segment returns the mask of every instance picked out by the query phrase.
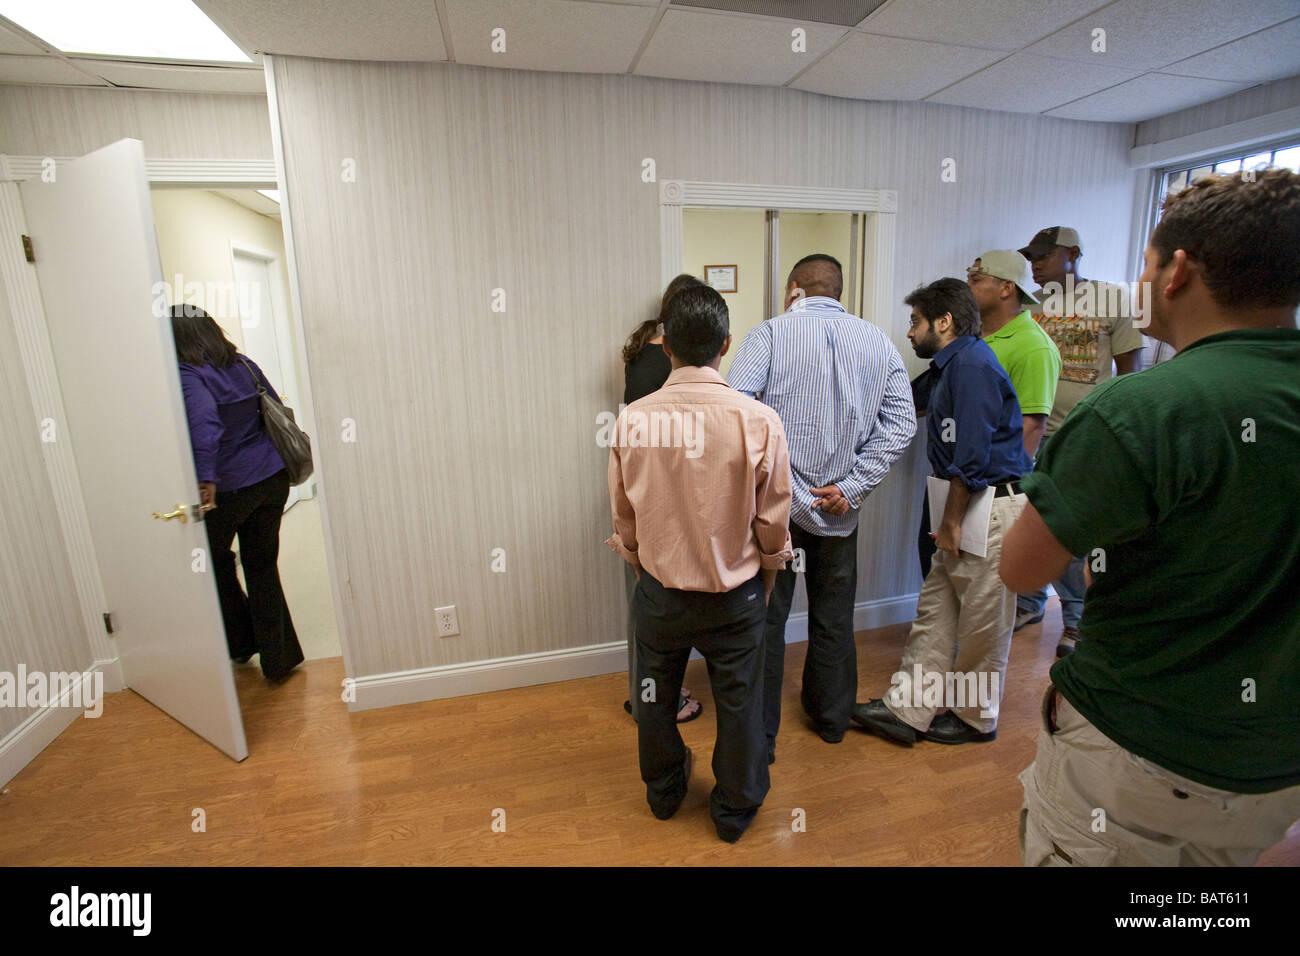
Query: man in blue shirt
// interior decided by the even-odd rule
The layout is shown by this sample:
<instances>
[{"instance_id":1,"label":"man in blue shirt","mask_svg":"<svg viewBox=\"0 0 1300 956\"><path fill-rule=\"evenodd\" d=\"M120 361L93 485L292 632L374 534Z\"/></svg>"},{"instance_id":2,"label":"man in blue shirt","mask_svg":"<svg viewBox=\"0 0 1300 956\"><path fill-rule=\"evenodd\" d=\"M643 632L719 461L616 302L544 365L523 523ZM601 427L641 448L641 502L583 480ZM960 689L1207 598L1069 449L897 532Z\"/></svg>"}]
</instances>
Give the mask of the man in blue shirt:
<instances>
[{"instance_id":1,"label":"man in blue shirt","mask_svg":"<svg viewBox=\"0 0 1300 956\"><path fill-rule=\"evenodd\" d=\"M840 742L849 723L857 689L857 663L853 621L857 584L857 510L909 445L917 427L908 377L900 355L885 334L861 318L848 314L839 301L843 285L840 263L828 255L815 254L797 262L789 275L784 314L760 324L744 338L728 375L729 384L771 406L780 417L788 437L793 498L790 531L796 556L795 566L780 571L769 602L765 632L764 721L771 763L780 720L786 625L801 556L809 604L808 644L803 673L802 705L820 736L829 743Z\"/></svg>"},{"instance_id":2,"label":"man in blue shirt","mask_svg":"<svg viewBox=\"0 0 1300 956\"><path fill-rule=\"evenodd\" d=\"M936 554L919 596L917 612L900 665L886 697L855 706L852 719L867 730L909 746L919 739L949 744L994 740L1016 609L1014 597L997 575L1003 537L1025 504L1017 482L1033 465L1024 447L1021 409L1011 382L990 347L982 339L979 307L967 283L946 277L914 291L904 301L912 308L909 338L918 357L932 357L934 374L926 417L929 461L935 477L948 483L946 505L936 514ZM985 556L963 550L963 521L977 496L992 494Z\"/></svg>"}]
</instances>

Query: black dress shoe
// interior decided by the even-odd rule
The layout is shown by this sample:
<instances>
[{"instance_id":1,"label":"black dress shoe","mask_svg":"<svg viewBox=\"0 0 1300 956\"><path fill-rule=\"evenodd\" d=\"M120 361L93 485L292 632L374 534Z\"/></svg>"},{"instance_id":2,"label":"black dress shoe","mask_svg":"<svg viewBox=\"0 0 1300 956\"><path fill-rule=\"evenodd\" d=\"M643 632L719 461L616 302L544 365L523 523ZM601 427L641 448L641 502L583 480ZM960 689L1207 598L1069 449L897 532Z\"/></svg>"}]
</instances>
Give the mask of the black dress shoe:
<instances>
[{"instance_id":1,"label":"black dress shoe","mask_svg":"<svg viewBox=\"0 0 1300 956\"><path fill-rule=\"evenodd\" d=\"M934 719L927 731L918 734L922 739L939 743L953 745L975 742L988 742L996 739L996 730L986 733L980 733L948 710Z\"/></svg>"},{"instance_id":2,"label":"black dress shoe","mask_svg":"<svg viewBox=\"0 0 1300 956\"><path fill-rule=\"evenodd\" d=\"M726 842L733 844L739 840L745 831L745 827L724 826L715 822L715 828L719 838Z\"/></svg>"},{"instance_id":3,"label":"black dress shoe","mask_svg":"<svg viewBox=\"0 0 1300 956\"><path fill-rule=\"evenodd\" d=\"M677 811L684 800L689 784L692 770L693 756L690 747L685 747L685 756L683 766L684 779L681 797L674 803L670 805L665 805L657 809L652 804L651 809L653 814L657 819L664 820L670 819Z\"/></svg>"},{"instance_id":4,"label":"black dress shoe","mask_svg":"<svg viewBox=\"0 0 1300 956\"><path fill-rule=\"evenodd\" d=\"M869 731L906 746L913 746L919 736L917 731L897 718L885 705L883 699L874 699L862 704L855 704L851 717L853 721Z\"/></svg>"}]
</instances>

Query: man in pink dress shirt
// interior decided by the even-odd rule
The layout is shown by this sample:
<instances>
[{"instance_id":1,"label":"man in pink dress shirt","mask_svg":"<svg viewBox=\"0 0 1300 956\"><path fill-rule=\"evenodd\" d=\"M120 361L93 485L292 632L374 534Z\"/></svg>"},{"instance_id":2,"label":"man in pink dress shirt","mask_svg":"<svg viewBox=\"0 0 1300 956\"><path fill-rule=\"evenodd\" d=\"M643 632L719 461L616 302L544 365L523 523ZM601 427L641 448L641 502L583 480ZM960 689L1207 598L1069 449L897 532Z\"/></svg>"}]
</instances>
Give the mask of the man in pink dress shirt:
<instances>
[{"instance_id":1,"label":"man in pink dress shirt","mask_svg":"<svg viewBox=\"0 0 1300 956\"><path fill-rule=\"evenodd\" d=\"M663 347L674 368L662 389L628 405L619 416L608 469L614 533L606 543L636 569L638 582L634 599L640 715L638 726L640 766L651 810L660 820L672 817L684 799L690 774L690 756L676 725L676 701L692 646L699 650L708 664L717 722L710 811L720 838L736 842L756 814L770 786L763 715L763 639L766 605L779 569L793 556L788 529L791 493L788 447L780 418L771 408L730 388L717 369L731 342L727 305L716 290L703 286L682 290L669 302Z\"/></svg>"}]
</instances>

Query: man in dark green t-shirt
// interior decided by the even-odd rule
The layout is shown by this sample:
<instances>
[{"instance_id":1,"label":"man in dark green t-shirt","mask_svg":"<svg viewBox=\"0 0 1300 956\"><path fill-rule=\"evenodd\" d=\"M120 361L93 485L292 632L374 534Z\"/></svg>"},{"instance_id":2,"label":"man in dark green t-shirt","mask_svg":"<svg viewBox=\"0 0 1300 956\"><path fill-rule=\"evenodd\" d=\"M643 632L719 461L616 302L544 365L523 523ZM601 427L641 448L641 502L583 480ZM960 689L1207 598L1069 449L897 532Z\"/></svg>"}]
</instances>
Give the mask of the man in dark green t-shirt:
<instances>
[{"instance_id":1,"label":"man in dark green t-shirt","mask_svg":"<svg viewBox=\"0 0 1300 956\"><path fill-rule=\"evenodd\" d=\"M1006 586L1021 593L1049 582L1077 555L1091 572L1076 652L1053 666L1035 763L1022 773L1021 848L1027 865L1249 865L1300 817L1300 511L1295 492L1300 469L1300 334L1294 322L1300 299L1300 174L1273 169L1250 177L1208 178L1170 197L1146 251L1142 287L1151 336L1175 346L1176 358L1146 371L1105 382L1078 403L1023 484L1030 503L1004 541L1000 572Z\"/></svg>"}]
</instances>

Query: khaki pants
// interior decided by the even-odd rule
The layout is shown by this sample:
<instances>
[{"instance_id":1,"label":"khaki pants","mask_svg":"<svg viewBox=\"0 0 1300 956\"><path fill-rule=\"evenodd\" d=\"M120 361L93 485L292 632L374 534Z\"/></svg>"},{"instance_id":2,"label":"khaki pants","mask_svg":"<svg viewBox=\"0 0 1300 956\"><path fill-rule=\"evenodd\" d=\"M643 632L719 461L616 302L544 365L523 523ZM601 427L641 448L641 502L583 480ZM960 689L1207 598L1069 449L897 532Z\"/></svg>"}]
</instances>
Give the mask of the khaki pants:
<instances>
[{"instance_id":1,"label":"khaki pants","mask_svg":"<svg viewBox=\"0 0 1300 956\"><path fill-rule=\"evenodd\" d=\"M1022 512L1026 499L1023 494L993 498L987 552L983 558L964 552L957 557L942 551L936 552L918 599L917 617L912 626L899 670L909 676L917 673L945 675L952 673L983 675L983 685L991 691L996 676L997 693L987 696L988 709L965 693L966 706L955 706L952 698L937 706L919 706L914 689L907 692L901 705L886 695L885 704L898 719L918 730L927 730L935 715L950 707L956 716L981 733L995 730L1016 614L1016 596L1005 588L998 574L1003 537Z\"/></svg>"},{"instance_id":2,"label":"khaki pants","mask_svg":"<svg viewBox=\"0 0 1300 956\"><path fill-rule=\"evenodd\" d=\"M1035 762L1019 775L1025 794L1020 816L1020 842L1025 866L1251 866L1263 851L1281 839L1300 816L1300 786L1265 794L1239 794L1198 784L1132 754L1102 734L1052 687L1048 687Z\"/></svg>"}]
</instances>

